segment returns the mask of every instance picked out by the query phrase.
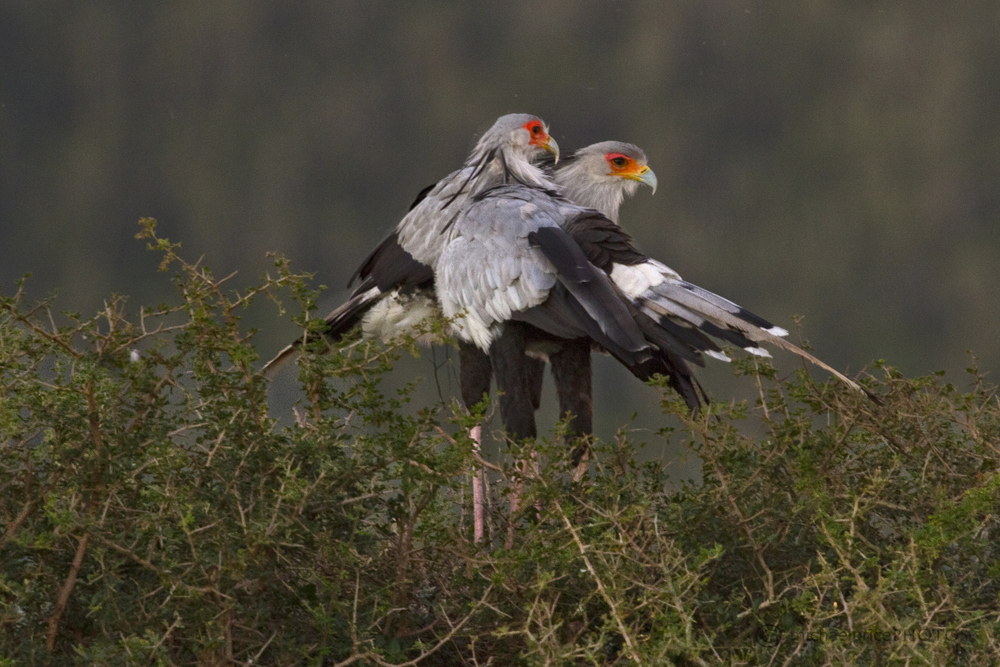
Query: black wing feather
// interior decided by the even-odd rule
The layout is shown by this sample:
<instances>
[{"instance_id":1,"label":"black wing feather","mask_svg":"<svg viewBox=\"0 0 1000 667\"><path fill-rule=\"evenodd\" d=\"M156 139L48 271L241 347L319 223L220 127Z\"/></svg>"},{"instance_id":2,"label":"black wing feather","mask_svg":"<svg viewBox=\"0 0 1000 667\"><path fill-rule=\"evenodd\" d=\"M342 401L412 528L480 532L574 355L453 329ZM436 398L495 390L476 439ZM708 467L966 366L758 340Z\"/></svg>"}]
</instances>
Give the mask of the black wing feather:
<instances>
[{"instance_id":1,"label":"black wing feather","mask_svg":"<svg viewBox=\"0 0 1000 667\"><path fill-rule=\"evenodd\" d=\"M616 346L632 353L643 351L648 355L648 344L629 312L631 305L601 272L588 262L584 254L568 233L558 227L544 227L528 235L529 242L536 246L555 267L560 281L579 304L581 309L591 316L584 318L589 324L591 320L598 325L601 335L590 335L603 345L605 340L612 340Z\"/></svg>"},{"instance_id":2,"label":"black wing feather","mask_svg":"<svg viewBox=\"0 0 1000 667\"><path fill-rule=\"evenodd\" d=\"M648 257L639 252L634 246L633 239L618 225L596 211L587 211L566 222L564 227L590 262L608 274L613 268L613 264L634 265L647 261Z\"/></svg>"},{"instance_id":3,"label":"black wing feather","mask_svg":"<svg viewBox=\"0 0 1000 667\"><path fill-rule=\"evenodd\" d=\"M691 412L693 417L697 415L703 401L708 404L709 400L703 389L684 360L668 352L660 351L650 359L640 364L627 367L637 378L643 381L647 381L657 374L667 377L669 385L681 395Z\"/></svg>"},{"instance_id":4,"label":"black wing feather","mask_svg":"<svg viewBox=\"0 0 1000 667\"><path fill-rule=\"evenodd\" d=\"M409 207L408 212L411 211L419 205L437 185L437 182L426 187L419 192L414 200Z\"/></svg>"},{"instance_id":5,"label":"black wing feather","mask_svg":"<svg viewBox=\"0 0 1000 667\"><path fill-rule=\"evenodd\" d=\"M595 342L628 367L637 366L648 360L652 351L639 335L640 349L630 349L622 344L614 337L608 334L597 320L589 314L580 301L563 283L559 283L549 291L549 295L544 303L526 310L513 313L511 318L527 323L559 339L589 338Z\"/></svg>"},{"instance_id":6,"label":"black wing feather","mask_svg":"<svg viewBox=\"0 0 1000 667\"><path fill-rule=\"evenodd\" d=\"M369 255L348 283L349 288L359 277L363 281L355 291L354 295L377 286L381 292L386 293L396 289L405 294L434 284L434 273L430 267L414 259L411 254L402 248L398 241L398 233L394 231Z\"/></svg>"}]
</instances>

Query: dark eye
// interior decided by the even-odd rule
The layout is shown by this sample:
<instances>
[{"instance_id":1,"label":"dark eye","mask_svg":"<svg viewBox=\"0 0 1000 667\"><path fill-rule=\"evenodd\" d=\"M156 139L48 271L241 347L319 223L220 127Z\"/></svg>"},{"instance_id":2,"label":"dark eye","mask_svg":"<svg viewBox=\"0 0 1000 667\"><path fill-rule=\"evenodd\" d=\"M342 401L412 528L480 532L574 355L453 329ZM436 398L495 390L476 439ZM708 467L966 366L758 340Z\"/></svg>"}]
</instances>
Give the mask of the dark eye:
<instances>
[{"instance_id":1,"label":"dark eye","mask_svg":"<svg viewBox=\"0 0 1000 667\"><path fill-rule=\"evenodd\" d=\"M532 134L539 134L541 131L541 126L539 125L533 125L531 129Z\"/></svg>"},{"instance_id":2,"label":"dark eye","mask_svg":"<svg viewBox=\"0 0 1000 667\"><path fill-rule=\"evenodd\" d=\"M611 160L613 165L620 168L625 166L627 164L627 160L622 157L617 157Z\"/></svg>"}]
</instances>

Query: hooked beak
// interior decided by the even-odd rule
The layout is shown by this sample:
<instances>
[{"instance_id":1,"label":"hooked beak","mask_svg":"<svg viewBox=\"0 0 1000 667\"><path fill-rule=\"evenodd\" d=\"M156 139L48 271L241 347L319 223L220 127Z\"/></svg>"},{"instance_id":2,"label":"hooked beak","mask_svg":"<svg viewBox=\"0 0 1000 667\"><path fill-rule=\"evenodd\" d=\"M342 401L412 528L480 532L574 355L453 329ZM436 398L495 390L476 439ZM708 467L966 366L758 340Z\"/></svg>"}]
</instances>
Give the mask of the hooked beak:
<instances>
[{"instance_id":1,"label":"hooked beak","mask_svg":"<svg viewBox=\"0 0 1000 667\"><path fill-rule=\"evenodd\" d=\"M652 194L655 194L658 182L655 173L647 166L643 166L641 169L634 173L629 175L627 177L650 186L652 190Z\"/></svg>"},{"instance_id":2,"label":"hooked beak","mask_svg":"<svg viewBox=\"0 0 1000 667\"><path fill-rule=\"evenodd\" d=\"M555 163L558 163L559 158L560 154L559 147L556 141L553 137L549 136L545 143L540 143L540 147L553 154Z\"/></svg>"}]
</instances>

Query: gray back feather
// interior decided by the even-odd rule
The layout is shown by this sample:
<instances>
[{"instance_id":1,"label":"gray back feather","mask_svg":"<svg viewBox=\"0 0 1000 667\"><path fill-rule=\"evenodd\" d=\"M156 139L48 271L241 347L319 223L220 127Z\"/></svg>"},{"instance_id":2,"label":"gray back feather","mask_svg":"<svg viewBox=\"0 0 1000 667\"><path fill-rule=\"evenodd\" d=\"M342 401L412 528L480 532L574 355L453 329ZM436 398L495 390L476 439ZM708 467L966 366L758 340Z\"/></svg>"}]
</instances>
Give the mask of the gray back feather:
<instances>
[{"instance_id":1,"label":"gray back feather","mask_svg":"<svg viewBox=\"0 0 1000 667\"><path fill-rule=\"evenodd\" d=\"M540 190L515 185L493 188L468 206L449 230L447 244L441 255L436 276L437 293L446 317L457 317L459 336L486 350L501 325L544 303L558 283L578 305L575 324L577 337L589 336L607 339L622 349L633 353L647 348L622 299L605 275L590 264L560 226L568 217L580 214L586 210ZM558 330L549 330L555 335L566 336L570 318L566 309L561 309ZM557 259L554 263L539 246L547 240L564 244L565 252L550 247L546 249ZM546 329L544 318L530 317L531 323ZM537 235L546 229L549 234Z\"/></svg>"}]
</instances>

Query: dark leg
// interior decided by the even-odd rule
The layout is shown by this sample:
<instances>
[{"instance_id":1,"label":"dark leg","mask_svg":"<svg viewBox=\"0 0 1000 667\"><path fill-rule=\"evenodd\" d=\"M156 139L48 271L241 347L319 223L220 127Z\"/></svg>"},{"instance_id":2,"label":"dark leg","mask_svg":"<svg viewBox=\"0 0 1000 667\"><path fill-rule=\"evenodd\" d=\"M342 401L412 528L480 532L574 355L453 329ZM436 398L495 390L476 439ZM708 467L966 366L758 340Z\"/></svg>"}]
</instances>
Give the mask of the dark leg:
<instances>
[{"instance_id":1,"label":"dark leg","mask_svg":"<svg viewBox=\"0 0 1000 667\"><path fill-rule=\"evenodd\" d=\"M569 435L576 448L573 453L573 465L578 466L586 455L586 437L592 434L593 404L591 358L591 342L585 338L565 342L560 351L550 356L550 360L559 400L560 418L565 418L568 412L573 416L569 424Z\"/></svg>"},{"instance_id":2,"label":"dark leg","mask_svg":"<svg viewBox=\"0 0 1000 667\"><path fill-rule=\"evenodd\" d=\"M540 407L544 381L545 361L530 357L526 357L525 362L526 364L525 369L527 381L530 388L532 405L536 413Z\"/></svg>"},{"instance_id":3,"label":"dark leg","mask_svg":"<svg viewBox=\"0 0 1000 667\"><path fill-rule=\"evenodd\" d=\"M533 439L537 435L534 412L532 379L528 370L528 358L525 354L524 327L519 323L509 323L504 326L502 334L492 342L489 353L497 383L501 418L508 436L515 440ZM518 515L524 483L519 481L515 484L511 494L511 517ZM515 464L525 477L531 474L532 462L522 461ZM508 548L513 547L514 523L509 526L506 544Z\"/></svg>"},{"instance_id":4,"label":"dark leg","mask_svg":"<svg viewBox=\"0 0 1000 667\"><path fill-rule=\"evenodd\" d=\"M489 355L497 382L497 389L501 394L499 398L501 418L509 437L518 440L535 438L537 434L534 416L533 391L525 351L524 329L520 323L506 323L502 333L491 345Z\"/></svg>"},{"instance_id":5,"label":"dark leg","mask_svg":"<svg viewBox=\"0 0 1000 667\"><path fill-rule=\"evenodd\" d=\"M492 368L489 356L474 345L459 341L459 382L463 402L470 411L473 406L482 401L484 397L489 395L492 373Z\"/></svg>"}]
</instances>

